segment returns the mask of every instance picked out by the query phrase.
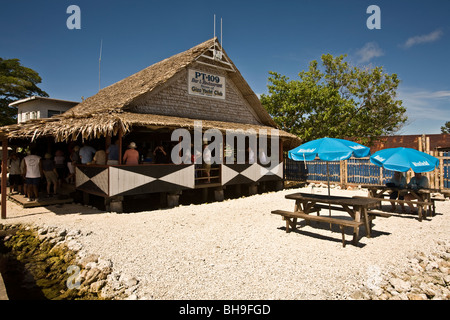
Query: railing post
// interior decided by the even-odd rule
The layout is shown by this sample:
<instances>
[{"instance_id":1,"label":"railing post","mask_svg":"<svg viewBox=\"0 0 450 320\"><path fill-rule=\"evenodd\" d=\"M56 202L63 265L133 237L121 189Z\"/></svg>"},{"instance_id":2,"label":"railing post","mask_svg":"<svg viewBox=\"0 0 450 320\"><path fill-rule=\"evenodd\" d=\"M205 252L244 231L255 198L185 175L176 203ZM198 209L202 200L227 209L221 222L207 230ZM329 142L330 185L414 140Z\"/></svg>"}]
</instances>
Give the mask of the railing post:
<instances>
[{"instance_id":1,"label":"railing post","mask_svg":"<svg viewBox=\"0 0 450 320\"><path fill-rule=\"evenodd\" d=\"M443 152L439 152L439 179L440 179L439 183L439 187L440 189L444 189L444 161Z\"/></svg>"}]
</instances>

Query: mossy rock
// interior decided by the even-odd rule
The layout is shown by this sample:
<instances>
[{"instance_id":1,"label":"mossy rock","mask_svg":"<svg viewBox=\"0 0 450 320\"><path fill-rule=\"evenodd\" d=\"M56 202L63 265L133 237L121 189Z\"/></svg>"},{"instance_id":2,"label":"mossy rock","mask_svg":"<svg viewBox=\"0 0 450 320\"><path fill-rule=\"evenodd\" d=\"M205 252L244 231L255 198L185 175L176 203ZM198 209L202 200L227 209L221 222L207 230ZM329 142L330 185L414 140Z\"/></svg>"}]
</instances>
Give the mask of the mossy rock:
<instances>
[{"instance_id":1,"label":"mossy rock","mask_svg":"<svg viewBox=\"0 0 450 320\"><path fill-rule=\"evenodd\" d=\"M55 300L72 300L76 298L78 294L78 290L74 289L70 289L66 291L65 291L58 296Z\"/></svg>"},{"instance_id":2,"label":"mossy rock","mask_svg":"<svg viewBox=\"0 0 450 320\"><path fill-rule=\"evenodd\" d=\"M38 279L36 282L37 285L42 288L48 288L54 286L58 284L58 281L54 279L49 279L43 278L45 279Z\"/></svg>"},{"instance_id":3,"label":"mossy rock","mask_svg":"<svg viewBox=\"0 0 450 320\"><path fill-rule=\"evenodd\" d=\"M66 284L69 275L66 271L70 265L75 265L76 256L76 252L69 250L65 244L61 243L56 244L55 239L39 237L33 229L25 230L22 228L17 228L14 235L8 240L4 242L4 246L9 249L7 254L15 261L19 260L25 267L26 271L36 279L36 286L38 286L47 299L56 300L71 300L78 299L87 300L102 299L99 295L89 292L89 285L82 289L84 290L69 289Z\"/></svg>"},{"instance_id":4,"label":"mossy rock","mask_svg":"<svg viewBox=\"0 0 450 320\"><path fill-rule=\"evenodd\" d=\"M55 290L54 288L49 287L47 288L42 289L42 293L44 294L47 299L53 300L57 298L60 294L60 292L59 290Z\"/></svg>"}]
</instances>

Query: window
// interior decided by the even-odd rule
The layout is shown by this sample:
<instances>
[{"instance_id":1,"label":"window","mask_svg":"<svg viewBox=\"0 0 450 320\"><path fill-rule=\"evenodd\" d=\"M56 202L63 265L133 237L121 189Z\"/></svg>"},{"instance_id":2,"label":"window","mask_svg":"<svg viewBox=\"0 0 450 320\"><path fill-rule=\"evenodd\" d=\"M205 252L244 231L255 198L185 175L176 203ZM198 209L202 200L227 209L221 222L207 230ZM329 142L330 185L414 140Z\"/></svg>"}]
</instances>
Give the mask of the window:
<instances>
[{"instance_id":1,"label":"window","mask_svg":"<svg viewBox=\"0 0 450 320\"><path fill-rule=\"evenodd\" d=\"M48 118L51 118L52 116L61 114L61 111L53 110L48 110Z\"/></svg>"}]
</instances>

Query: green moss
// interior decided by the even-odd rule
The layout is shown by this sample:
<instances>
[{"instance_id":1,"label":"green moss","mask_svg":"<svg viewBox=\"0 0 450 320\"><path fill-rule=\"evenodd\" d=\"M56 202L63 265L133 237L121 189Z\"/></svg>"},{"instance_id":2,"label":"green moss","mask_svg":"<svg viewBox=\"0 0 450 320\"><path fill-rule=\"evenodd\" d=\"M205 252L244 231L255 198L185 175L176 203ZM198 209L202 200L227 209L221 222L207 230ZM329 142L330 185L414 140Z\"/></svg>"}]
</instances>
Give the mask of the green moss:
<instances>
[{"instance_id":1,"label":"green moss","mask_svg":"<svg viewBox=\"0 0 450 320\"><path fill-rule=\"evenodd\" d=\"M62 244L55 245L50 242L51 239L46 239L40 240L35 231L31 230L26 230L22 227L18 227L15 235L8 240L4 242L4 246L10 250L8 254L13 256L25 265L25 269L30 273L36 281L36 284L41 290L47 299L56 300L90 299L88 300L102 299L96 294L89 292L88 288L83 287L83 290L69 289L66 284L67 280L70 276L67 272L69 265L75 265L76 254Z\"/></svg>"}]
</instances>

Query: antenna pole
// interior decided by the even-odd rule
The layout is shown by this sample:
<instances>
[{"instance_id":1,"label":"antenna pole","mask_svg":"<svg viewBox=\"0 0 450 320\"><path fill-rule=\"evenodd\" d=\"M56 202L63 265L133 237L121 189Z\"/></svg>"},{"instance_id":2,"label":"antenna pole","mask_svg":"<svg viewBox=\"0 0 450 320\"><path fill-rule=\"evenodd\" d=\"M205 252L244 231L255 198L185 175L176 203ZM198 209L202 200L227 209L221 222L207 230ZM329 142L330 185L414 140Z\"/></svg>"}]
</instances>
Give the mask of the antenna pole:
<instances>
[{"instance_id":1,"label":"antenna pole","mask_svg":"<svg viewBox=\"0 0 450 320\"><path fill-rule=\"evenodd\" d=\"M216 31L216 16L214 13L214 37L215 39Z\"/></svg>"},{"instance_id":2,"label":"antenna pole","mask_svg":"<svg viewBox=\"0 0 450 320\"><path fill-rule=\"evenodd\" d=\"M101 41L100 53L99 60L99 92L101 88L101 64L102 48L102 38Z\"/></svg>"},{"instance_id":3,"label":"antenna pole","mask_svg":"<svg viewBox=\"0 0 450 320\"><path fill-rule=\"evenodd\" d=\"M223 51L223 45L222 30L222 17L221 19L221 54Z\"/></svg>"}]
</instances>

